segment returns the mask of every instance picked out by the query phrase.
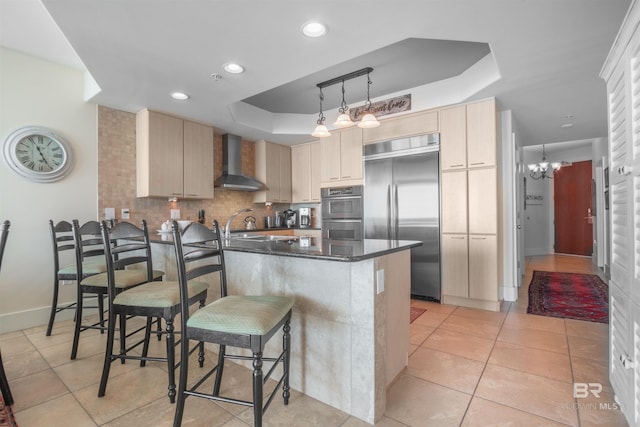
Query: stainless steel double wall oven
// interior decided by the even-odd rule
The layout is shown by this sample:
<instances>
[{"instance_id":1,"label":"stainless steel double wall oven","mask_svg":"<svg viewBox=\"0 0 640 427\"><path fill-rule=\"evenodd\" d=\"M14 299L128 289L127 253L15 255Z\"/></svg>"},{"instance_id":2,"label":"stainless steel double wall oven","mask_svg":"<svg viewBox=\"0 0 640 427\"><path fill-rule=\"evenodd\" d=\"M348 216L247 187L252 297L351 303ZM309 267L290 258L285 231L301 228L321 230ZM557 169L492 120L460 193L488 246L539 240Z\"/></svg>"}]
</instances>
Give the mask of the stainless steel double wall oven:
<instances>
[{"instance_id":1,"label":"stainless steel double wall oven","mask_svg":"<svg viewBox=\"0 0 640 427\"><path fill-rule=\"evenodd\" d=\"M351 186L349 187L323 188L321 191L322 205L322 238L338 240L362 240L364 236L364 231L363 216L364 212L363 195L363 186Z\"/></svg>"}]
</instances>

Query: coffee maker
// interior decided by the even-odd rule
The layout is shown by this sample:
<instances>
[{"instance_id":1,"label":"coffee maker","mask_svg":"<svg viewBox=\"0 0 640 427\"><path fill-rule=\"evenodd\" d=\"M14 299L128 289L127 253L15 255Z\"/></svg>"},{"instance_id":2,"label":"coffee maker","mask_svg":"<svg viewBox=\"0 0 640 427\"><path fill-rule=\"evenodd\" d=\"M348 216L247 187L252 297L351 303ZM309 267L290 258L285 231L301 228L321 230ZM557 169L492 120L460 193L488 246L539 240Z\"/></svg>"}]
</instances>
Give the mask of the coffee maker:
<instances>
[{"instance_id":1,"label":"coffee maker","mask_svg":"<svg viewBox=\"0 0 640 427\"><path fill-rule=\"evenodd\" d=\"M299 211L299 227L302 228L309 228L311 227L312 215L312 208L300 208Z\"/></svg>"}]
</instances>

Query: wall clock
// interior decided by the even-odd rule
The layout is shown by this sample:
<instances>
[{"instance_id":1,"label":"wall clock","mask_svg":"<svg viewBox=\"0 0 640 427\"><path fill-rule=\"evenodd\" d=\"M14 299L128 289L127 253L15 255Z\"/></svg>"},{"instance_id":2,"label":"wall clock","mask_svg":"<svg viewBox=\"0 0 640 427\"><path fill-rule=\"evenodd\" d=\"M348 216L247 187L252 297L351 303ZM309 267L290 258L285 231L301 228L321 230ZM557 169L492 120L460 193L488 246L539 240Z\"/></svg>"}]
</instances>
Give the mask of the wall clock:
<instances>
[{"instance_id":1,"label":"wall clock","mask_svg":"<svg viewBox=\"0 0 640 427\"><path fill-rule=\"evenodd\" d=\"M73 161L72 152L70 146L65 139L50 129L39 126L25 126L17 129L8 134L4 141L3 150L3 158L7 165L16 173L30 180L37 182L53 182L61 179L70 172Z\"/></svg>"}]
</instances>

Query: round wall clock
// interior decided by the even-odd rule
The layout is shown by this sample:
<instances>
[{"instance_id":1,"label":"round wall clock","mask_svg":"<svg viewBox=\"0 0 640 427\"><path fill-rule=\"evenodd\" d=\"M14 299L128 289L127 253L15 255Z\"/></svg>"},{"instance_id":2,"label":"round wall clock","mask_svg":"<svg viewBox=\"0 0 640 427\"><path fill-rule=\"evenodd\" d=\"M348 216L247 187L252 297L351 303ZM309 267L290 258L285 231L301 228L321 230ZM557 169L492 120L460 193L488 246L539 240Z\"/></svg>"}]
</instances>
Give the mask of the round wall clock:
<instances>
[{"instance_id":1,"label":"round wall clock","mask_svg":"<svg viewBox=\"0 0 640 427\"><path fill-rule=\"evenodd\" d=\"M4 160L13 171L26 178L36 182L52 182L61 179L70 172L73 158L71 149L65 139L50 129L39 126L26 126L13 131L4 139L3 154Z\"/></svg>"}]
</instances>

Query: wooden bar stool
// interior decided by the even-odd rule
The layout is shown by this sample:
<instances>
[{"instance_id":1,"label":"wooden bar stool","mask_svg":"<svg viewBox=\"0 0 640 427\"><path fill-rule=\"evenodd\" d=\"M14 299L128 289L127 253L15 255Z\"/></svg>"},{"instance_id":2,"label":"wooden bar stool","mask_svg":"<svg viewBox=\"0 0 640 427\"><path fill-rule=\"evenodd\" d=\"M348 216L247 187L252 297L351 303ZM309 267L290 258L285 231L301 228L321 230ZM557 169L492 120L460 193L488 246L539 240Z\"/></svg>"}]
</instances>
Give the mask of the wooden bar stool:
<instances>
[{"instance_id":1,"label":"wooden bar stool","mask_svg":"<svg viewBox=\"0 0 640 427\"><path fill-rule=\"evenodd\" d=\"M2 394L4 402L7 406L13 405L14 401L9 385L7 377L4 369L0 351L0 391ZM9 232L10 225L10 221L6 220L0 226L0 266L1 268L4 251L6 244Z\"/></svg>"},{"instance_id":2,"label":"wooden bar stool","mask_svg":"<svg viewBox=\"0 0 640 427\"><path fill-rule=\"evenodd\" d=\"M188 304L182 304L181 317L182 340L181 345L181 359L178 395L173 427L181 426L186 396L193 396L253 407L255 427L261 427L263 415L281 385L283 390L284 405L287 405L290 397L289 374L290 352L290 322L294 300L286 296L254 296L228 295L223 249L218 223L214 220L214 231L198 223L191 223L181 235L178 225L174 220L172 227L180 287L181 300L186 301L189 281L213 272L220 272L220 298L190 315ZM225 358L253 361L253 398L251 402L219 395ZM189 340L219 344L218 364L191 387L187 389L189 346ZM283 349L278 357L263 358L263 350L268 341L281 327L283 331ZM263 386L279 363L283 364L282 375L264 403ZM214 389L209 393L202 392L197 389L215 372ZM226 354L227 346L251 350L252 356ZM263 361L272 363L271 368L263 375Z\"/></svg>"}]
</instances>

